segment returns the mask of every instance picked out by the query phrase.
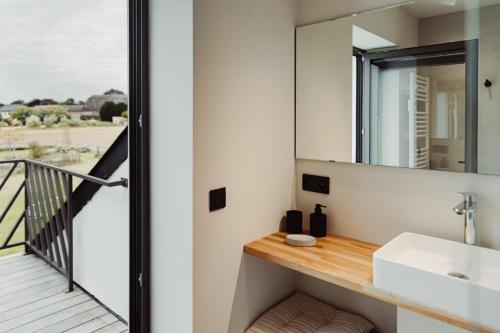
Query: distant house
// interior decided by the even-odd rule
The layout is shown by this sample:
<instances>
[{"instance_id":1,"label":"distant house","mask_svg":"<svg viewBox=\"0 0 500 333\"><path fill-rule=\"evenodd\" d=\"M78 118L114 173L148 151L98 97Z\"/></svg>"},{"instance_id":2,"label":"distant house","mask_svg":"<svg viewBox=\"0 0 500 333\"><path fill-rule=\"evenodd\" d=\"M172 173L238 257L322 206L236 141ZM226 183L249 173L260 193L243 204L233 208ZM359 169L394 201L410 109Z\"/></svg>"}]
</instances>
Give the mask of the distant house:
<instances>
[{"instance_id":1,"label":"distant house","mask_svg":"<svg viewBox=\"0 0 500 333\"><path fill-rule=\"evenodd\" d=\"M10 117L10 113L24 106L25 105L19 104L11 104L9 105L5 105L0 108L0 114L3 119L6 119Z\"/></svg>"},{"instance_id":2,"label":"distant house","mask_svg":"<svg viewBox=\"0 0 500 333\"><path fill-rule=\"evenodd\" d=\"M105 103L109 101L113 102L117 104L120 103L124 103L128 105L128 95L122 94L113 94L111 95L94 95L89 98L83 107L82 115L82 119L95 119L99 118L99 112L101 108Z\"/></svg>"}]
</instances>

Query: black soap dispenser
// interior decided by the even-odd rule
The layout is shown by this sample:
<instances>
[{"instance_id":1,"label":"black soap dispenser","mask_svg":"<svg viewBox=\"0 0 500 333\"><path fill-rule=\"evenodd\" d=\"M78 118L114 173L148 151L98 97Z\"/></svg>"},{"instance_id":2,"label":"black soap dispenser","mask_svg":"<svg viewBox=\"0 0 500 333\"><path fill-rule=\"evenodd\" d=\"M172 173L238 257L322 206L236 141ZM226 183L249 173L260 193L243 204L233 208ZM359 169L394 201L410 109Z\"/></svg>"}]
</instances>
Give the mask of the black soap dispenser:
<instances>
[{"instance_id":1,"label":"black soap dispenser","mask_svg":"<svg viewBox=\"0 0 500 333\"><path fill-rule=\"evenodd\" d=\"M316 204L315 210L314 213L310 214L310 235L316 237L325 237L327 233L327 216L322 212L322 208L326 208L327 207L320 204Z\"/></svg>"}]
</instances>

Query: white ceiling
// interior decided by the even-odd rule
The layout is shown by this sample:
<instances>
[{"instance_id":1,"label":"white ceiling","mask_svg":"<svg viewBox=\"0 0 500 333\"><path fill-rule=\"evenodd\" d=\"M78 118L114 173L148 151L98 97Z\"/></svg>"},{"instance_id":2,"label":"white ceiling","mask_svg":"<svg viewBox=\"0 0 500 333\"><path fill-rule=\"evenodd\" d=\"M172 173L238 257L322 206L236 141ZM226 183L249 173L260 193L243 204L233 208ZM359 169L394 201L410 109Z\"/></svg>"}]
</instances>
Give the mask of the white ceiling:
<instances>
[{"instance_id":1,"label":"white ceiling","mask_svg":"<svg viewBox=\"0 0 500 333\"><path fill-rule=\"evenodd\" d=\"M420 0L413 4L405 5L404 8L410 13L417 18L422 18L429 17L463 11L467 9L470 9L500 4L500 0L455 0L457 1L449 0ZM454 3L455 1L455 5L447 5L443 3Z\"/></svg>"}]
</instances>

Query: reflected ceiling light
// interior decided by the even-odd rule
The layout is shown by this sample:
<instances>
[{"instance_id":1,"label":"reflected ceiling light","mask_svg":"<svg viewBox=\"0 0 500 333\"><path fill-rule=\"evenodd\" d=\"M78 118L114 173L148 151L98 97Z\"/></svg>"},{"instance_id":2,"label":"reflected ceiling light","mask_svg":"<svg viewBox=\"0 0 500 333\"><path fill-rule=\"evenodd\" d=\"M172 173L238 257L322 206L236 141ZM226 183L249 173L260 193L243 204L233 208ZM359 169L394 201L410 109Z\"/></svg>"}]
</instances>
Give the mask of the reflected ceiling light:
<instances>
[{"instance_id":1,"label":"reflected ceiling light","mask_svg":"<svg viewBox=\"0 0 500 333\"><path fill-rule=\"evenodd\" d=\"M440 2L442 5L449 6L455 6L457 1L455 0L440 0Z\"/></svg>"}]
</instances>

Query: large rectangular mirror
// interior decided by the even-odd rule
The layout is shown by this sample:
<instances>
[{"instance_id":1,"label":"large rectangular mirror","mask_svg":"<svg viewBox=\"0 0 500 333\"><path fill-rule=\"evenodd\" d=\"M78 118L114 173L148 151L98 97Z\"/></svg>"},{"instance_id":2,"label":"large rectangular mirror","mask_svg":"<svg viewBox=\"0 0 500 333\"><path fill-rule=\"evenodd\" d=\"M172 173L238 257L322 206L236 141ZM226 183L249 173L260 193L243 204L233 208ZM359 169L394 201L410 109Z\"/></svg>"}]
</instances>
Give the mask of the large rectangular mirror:
<instances>
[{"instance_id":1,"label":"large rectangular mirror","mask_svg":"<svg viewBox=\"0 0 500 333\"><path fill-rule=\"evenodd\" d=\"M500 81L500 16L500 0L425 0L297 28L296 63L296 158L449 171L500 175Z\"/></svg>"}]
</instances>

